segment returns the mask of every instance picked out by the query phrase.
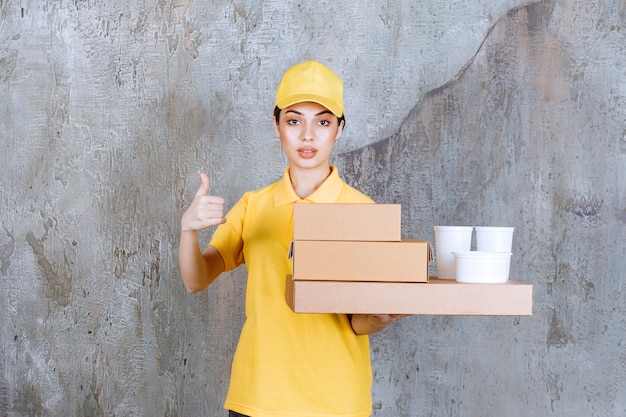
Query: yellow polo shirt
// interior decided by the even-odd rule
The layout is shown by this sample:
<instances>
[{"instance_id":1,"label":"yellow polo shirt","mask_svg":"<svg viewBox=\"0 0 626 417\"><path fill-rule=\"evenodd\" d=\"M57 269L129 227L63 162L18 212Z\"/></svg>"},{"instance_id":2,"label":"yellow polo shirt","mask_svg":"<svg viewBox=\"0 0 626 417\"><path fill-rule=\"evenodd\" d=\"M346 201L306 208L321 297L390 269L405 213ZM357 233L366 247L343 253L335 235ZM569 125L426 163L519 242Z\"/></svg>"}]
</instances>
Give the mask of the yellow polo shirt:
<instances>
[{"instance_id":1,"label":"yellow polo shirt","mask_svg":"<svg viewBox=\"0 0 626 417\"><path fill-rule=\"evenodd\" d=\"M231 379L225 408L253 417L328 417L332 416L367 417L372 413L371 394L372 377L368 337L355 335L346 315L322 314L294 314L285 302L285 283L287 274L291 273L291 261L287 256L293 233L293 205L297 203L374 203L371 199L342 181L333 165L331 174L315 192L305 199L300 199L292 188L288 168L281 180L257 191L245 193L241 199L227 214L227 222L218 227L210 243L222 254L227 271L245 263L248 270L246 298L246 318L232 364Z\"/></svg>"}]
</instances>

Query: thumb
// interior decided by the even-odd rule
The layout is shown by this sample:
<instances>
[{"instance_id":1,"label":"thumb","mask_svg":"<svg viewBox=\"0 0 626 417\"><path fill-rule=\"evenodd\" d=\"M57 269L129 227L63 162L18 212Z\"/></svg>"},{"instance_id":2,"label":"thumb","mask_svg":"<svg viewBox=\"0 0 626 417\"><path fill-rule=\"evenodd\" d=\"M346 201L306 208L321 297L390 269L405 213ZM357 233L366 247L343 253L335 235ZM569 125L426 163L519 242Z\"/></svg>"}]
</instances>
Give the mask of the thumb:
<instances>
[{"instance_id":1,"label":"thumb","mask_svg":"<svg viewBox=\"0 0 626 417\"><path fill-rule=\"evenodd\" d=\"M203 172L199 171L198 173L201 179L201 184L195 196L199 196L207 194L208 191L210 187L210 180L208 176L208 175Z\"/></svg>"}]
</instances>

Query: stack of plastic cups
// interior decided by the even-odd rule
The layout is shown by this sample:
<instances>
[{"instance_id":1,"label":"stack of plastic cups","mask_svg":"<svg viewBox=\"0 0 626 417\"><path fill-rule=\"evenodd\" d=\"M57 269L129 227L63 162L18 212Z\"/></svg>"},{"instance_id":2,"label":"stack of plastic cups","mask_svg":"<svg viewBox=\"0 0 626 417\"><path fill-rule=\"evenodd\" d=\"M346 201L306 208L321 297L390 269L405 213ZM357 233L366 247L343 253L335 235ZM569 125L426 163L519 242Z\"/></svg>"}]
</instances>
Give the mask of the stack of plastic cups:
<instances>
[{"instance_id":1,"label":"stack of plastic cups","mask_svg":"<svg viewBox=\"0 0 626 417\"><path fill-rule=\"evenodd\" d=\"M514 229L514 227L480 227L476 226L476 242L478 251L493 252L506 252L510 253L512 249L512 240Z\"/></svg>"},{"instance_id":2,"label":"stack of plastic cups","mask_svg":"<svg viewBox=\"0 0 626 417\"><path fill-rule=\"evenodd\" d=\"M480 227L476 226L476 243L477 251L488 252L494 252L511 254L512 248L512 240L515 227ZM510 269L510 257L509 255L506 271L506 276L508 277Z\"/></svg>"},{"instance_id":3,"label":"stack of plastic cups","mask_svg":"<svg viewBox=\"0 0 626 417\"><path fill-rule=\"evenodd\" d=\"M437 275L441 279L456 279L456 271L455 258L453 252L469 251L471 246L473 227L469 226L434 226L435 236L435 243Z\"/></svg>"}]
</instances>

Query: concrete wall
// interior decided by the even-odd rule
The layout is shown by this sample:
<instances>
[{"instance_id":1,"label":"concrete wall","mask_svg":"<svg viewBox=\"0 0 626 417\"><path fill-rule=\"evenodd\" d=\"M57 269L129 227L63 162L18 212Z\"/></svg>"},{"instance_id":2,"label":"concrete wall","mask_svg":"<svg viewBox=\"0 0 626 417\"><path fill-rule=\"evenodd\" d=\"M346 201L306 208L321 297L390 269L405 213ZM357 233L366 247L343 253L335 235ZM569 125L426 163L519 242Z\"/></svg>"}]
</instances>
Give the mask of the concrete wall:
<instances>
[{"instance_id":1,"label":"concrete wall","mask_svg":"<svg viewBox=\"0 0 626 417\"><path fill-rule=\"evenodd\" d=\"M176 258L179 217L198 187L197 169L209 170L214 190L232 205L245 190L260 187L278 178L286 164L270 122L274 89L283 70L302 59L315 58L326 62L345 79L348 124L334 159L346 179L381 202L403 203L403 235L433 240L433 224L503 224L516 226L511 276L535 284L535 305L532 317L408 317L372 338L375 416L622 416L626 414L626 115L626 4L621 0L558 1L372 2L222 1L153 0L144 2L44 1L0 2L0 416L221 416L230 363L243 319L244 269L224 276L205 292L188 296L181 285Z\"/></svg>"}]
</instances>

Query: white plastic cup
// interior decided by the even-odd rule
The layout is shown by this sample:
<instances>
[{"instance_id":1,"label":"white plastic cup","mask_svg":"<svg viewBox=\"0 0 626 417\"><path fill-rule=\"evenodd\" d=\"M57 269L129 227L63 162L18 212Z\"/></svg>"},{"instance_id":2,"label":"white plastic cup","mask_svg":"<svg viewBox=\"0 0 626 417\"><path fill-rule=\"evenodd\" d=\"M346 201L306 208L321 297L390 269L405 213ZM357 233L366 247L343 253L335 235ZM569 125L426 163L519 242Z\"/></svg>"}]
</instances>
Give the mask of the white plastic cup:
<instances>
[{"instance_id":1,"label":"white plastic cup","mask_svg":"<svg viewBox=\"0 0 626 417\"><path fill-rule=\"evenodd\" d=\"M456 267L456 281L467 283L503 283L507 282L509 278L509 274L511 253L501 252L468 251L464 252L454 252Z\"/></svg>"},{"instance_id":2,"label":"white plastic cup","mask_svg":"<svg viewBox=\"0 0 626 417\"><path fill-rule=\"evenodd\" d=\"M473 226L434 226L435 236L435 255L438 279L456 279L456 272L455 259L453 252L460 252L469 251L471 247Z\"/></svg>"},{"instance_id":3,"label":"white plastic cup","mask_svg":"<svg viewBox=\"0 0 626 417\"><path fill-rule=\"evenodd\" d=\"M480 227L475 227L476 233L476 247L477 251L494 252L512 252L512 242L514 227Z\"/></svg>"}]
</instances>

